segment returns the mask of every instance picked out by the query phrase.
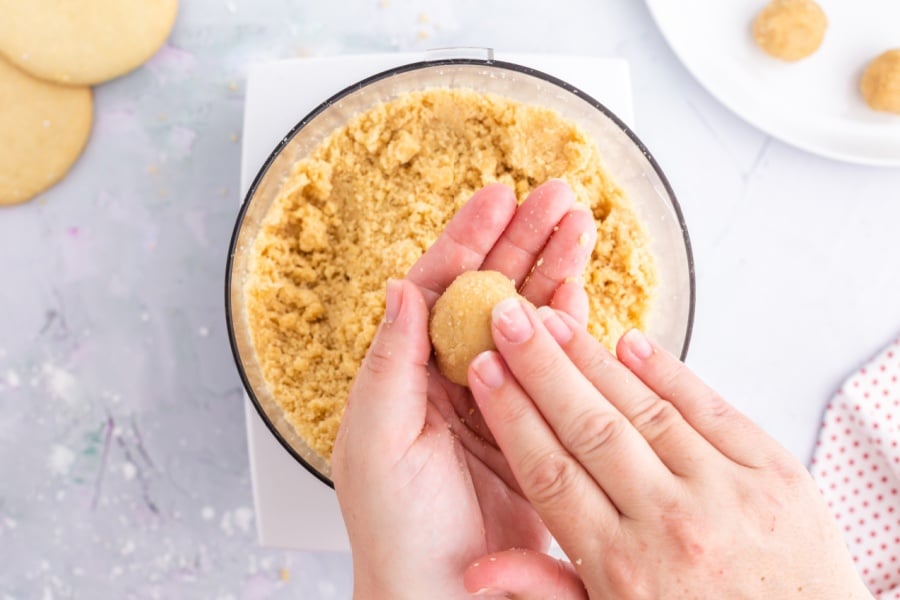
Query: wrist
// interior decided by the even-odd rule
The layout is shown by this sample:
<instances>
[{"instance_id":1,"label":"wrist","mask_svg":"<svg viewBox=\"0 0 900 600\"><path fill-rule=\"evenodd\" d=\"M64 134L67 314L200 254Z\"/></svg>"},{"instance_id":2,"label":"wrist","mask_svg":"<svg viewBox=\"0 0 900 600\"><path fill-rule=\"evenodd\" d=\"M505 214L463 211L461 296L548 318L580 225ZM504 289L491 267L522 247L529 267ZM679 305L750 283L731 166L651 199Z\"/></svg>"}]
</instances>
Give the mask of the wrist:
<instances>
[{"instance_id":1,"label":"wrist","mask_svg":"<svg viewBox=\"0 0 900 600\"><path fill-rule=\"evenodd\" d=\"M412 600L427 597L431 597L426 590L416 589L414 582L408 581L408 577L400 577L389 574L385 570L374 569L368 570L354 568L353 600Z\"/></svg>"},{"instance_id":2,"label":"wrist","mask_svg":"<svg viewBox=\"0 0 900 600\"><path fill-rule=\"evenodd\" d=\"M431 600L448 600L467 599L471 595L464 589L462 574L457 578L451 578L444 574L436 574L424 575L422 569L409 562L401 573L396 570L372 568L370 569L354 567L353 600L420 600L425 597Z\"/></svg>"}]
</instances>

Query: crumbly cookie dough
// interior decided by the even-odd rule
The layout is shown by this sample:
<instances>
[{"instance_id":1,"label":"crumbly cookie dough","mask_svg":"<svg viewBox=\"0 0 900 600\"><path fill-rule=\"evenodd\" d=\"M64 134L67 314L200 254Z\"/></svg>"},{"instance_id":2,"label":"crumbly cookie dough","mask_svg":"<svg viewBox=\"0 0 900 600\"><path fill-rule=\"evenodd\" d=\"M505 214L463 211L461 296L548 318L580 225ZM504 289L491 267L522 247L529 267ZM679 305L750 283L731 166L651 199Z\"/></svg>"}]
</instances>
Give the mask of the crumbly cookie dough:
<instances>
[{"instance_id":1,"label":"crumbly cookie dough","mask_svg":"<svg viewBox=\"0 0 900 600\"><path fill-rule=\"evenodd\" d=\"M820 46L824 38L828 23L826 15L814 0L772 0L758 15L753 24L753 36L755 41L765 52L774 57L786 61L798 61L814 53Z\"/></svg>"},{"instance_id":2,"label":"crumbly cookie dough","mask_svg":"<svg viewBox=\"0 0 900 600\"><path fill-rule=\"evenodd\" d=\"M141 65L156 52L166 39L174 23L178 4L177 0L0 0L0 53L20 68L39 78L71 85L93 85L121 75Z\"/></svg>"},{"instance_id":3,"label":"crumbly cookie dough","mask_svg":"<svg viewBox=\"0 0 900 600\"><path fill-rule=\"evenodd\" d=\"M264 220L253 246L244 293L252 338L269 390L299 434L320 456L329 459L350 386L383 314L385 280L403 277L444 228L452 216L479 188L498 181L514 189L520 201L536 186L551 178L562 178L572 187L578 200L591 208L598 228L598 240L584 278L590 301L589 331L609 347L629 328L643 326L656 278L649 242L627 198L605 174L596 148L577 127L550 110L468 90L433 89L407 94L366 111L326 138L308 157L296 163Z\"/></svg>"},{"instance_id":4,"label":"crumbly cookie dough","mask_svg":"<svg viewBox=\"0 0 900 600\"><path fill-rule=\"evenodd\" d=\"M0 58L0 173L0 205L16 204L29 200L58 181L67 173L82 151L90 135L93 108L91 89L84 87L63 86L34 78Z\"/></svg>"},{"instance_id":5,"label":"crumbly cookie dough","mask_svg":"<svg viewBox=\"0 0 900 600\"><path fill-rule=\"evenodd\" d=\"M900 114L900 48L886 51L871 61L866 68L860 81L860 90L870 108L880 111Z\"/></svg>"},{"instance_id":6,"label":"crumbly cookie dough","mask_svg":"<svg viewBox=\"0 0 900 600\"><path fill-rule=\"evenodd\" d=\"M491 332L491 315L493 307L501 301L518 295L514 283L508 277L496 271L468 271L458 276L438 299L432 308L429 324L429 332L438 368L450 381L468 387L467 373L470 362L481 352L496 349Z\"/></svg>"}]
</instances>

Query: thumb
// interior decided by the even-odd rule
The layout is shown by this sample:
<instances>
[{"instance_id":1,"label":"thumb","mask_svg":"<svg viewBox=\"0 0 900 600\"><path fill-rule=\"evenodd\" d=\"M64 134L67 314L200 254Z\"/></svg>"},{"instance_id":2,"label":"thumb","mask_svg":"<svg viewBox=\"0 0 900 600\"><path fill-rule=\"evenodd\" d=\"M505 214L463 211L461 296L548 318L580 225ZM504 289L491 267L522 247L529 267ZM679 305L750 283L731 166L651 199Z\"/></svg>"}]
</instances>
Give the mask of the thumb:
<instances>
[{"instance_id":1,"label":"thumb","mask_svg":"<svg viewBox=\"0 0 900 600\"><path fill-rule=\"evenodd\" d=\"M536 551L513 549L487 555L472 563L466 570L464 576L464 587L476 597L508 597L524 600L534 599L587 600L588 596L583 584L570 563Z\"/></svg>"},{"instance_id":2,"label":"thumb","mask_svg":"<svg viewBox=\"0 0 900 600\"><path fill-rule=\"evenodd\" d=\"M404 450L419 435L425 420L428 381L427 366L432 348L428 335L428 309L418 286L406 280L389 280L387 284L385 316L377 331L355 380L348 399L347 411L352 413L353 422L360 431L366 431L382 443L392 445L396 441Z\"/></svg>"}]
</instances>

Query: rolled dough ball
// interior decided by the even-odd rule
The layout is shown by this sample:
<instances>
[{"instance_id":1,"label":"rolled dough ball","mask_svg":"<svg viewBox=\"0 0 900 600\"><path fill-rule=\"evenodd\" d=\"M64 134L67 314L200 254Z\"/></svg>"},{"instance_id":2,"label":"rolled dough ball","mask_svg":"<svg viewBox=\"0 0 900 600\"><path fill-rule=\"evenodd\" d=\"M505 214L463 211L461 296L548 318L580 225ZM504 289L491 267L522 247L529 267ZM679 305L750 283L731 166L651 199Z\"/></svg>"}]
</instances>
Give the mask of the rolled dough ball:
<instances>
[{"instance_id":1,"label":"rolled dough ball","mask_svg":"<svg viewBox=\"0 0 900 600\"><path fill-rule=\"evenodd\" d=\"M491 334L491 313L494 306L503 300L518 295L513 282L503 274L495 271L468 271L458 276L435 303L431 311L429 331L439 370L451 381L464 386L468 386L467 373L469 364L479 353L496 348Z\"/></svg>"},{"instance_id":2,"label":"rolled dough ball","mask_svg":"<svg viewBox=\"0 0 900 600\"><path fill-rule=\"evenodd\" d=\"M863 74L860 84L860 90L868 105L875 110L900 114L900 48L886 51L870 62Z\"/></svg>"},{"instance_id":3,"label":"rolled dough ball","mask_svg":"<svg viewBox=\"0 0 900 600\"><path fill-rule=\"evenodd\" d=\"M774 0L757 15L753 25L753 35L755 42L767 53L776 58L787 61L797 61L814 53L820 46L823 41L828 22L824 12L814 0Z\"/></svg>"},{"instance_id":4,"label":"rolled dough ball","mask_svg":"<svg viewBox=\"0 0 900 600\"><path fill-rule=\"evenodd\" d=\"M89 88L60 85L31 77L0 57L0 205L16 204L30 199L62 178L78 158L89 137L92 121L92 94Z\"/></svg>"},{"instance_id":5,"label":"rolled dough ball","mask_svg":"<svg viewBox=\"0 0 900 600\"><path fill-rule=\"evenodd\" d=\"M119 76L141 65L156 52L166 39L174 23L178 4L177 0L0 0L0 53L17 66L37 77L65 84L92 85Z\"/></svg>"}]
</instances>

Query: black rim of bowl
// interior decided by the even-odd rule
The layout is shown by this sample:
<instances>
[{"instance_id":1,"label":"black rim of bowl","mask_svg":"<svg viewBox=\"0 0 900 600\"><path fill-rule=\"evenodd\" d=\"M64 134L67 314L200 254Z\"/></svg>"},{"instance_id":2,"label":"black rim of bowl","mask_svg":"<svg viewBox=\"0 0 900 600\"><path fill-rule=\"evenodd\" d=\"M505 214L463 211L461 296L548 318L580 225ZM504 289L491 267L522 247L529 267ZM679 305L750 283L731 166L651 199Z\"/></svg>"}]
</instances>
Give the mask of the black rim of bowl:
<instances>
[{"instance_id":1,"label":"black rim of bowl","mask_svg":"<svg viewBox=\"0 0 900 600\"><path fill-rule=\"evenodd\" d=\"M617 125L640 150L652 167L663 184L681 229L688 263L690 295L688 317L684 341L680 356L683 361L686 357L692 334L696 297L694 259L690 239L681 208L668 179L649 150L631 129L604 105L578 88L558 78L535 69L518 64L495 60L452 58L410 63L383 71L344 88L321 103L298 122L274 148L258 171L245 196L237 218L229 246L229 252L226 265L225 290L226 318L229 340L234 360L244 387L256 410L268 429L287 452L320 481L333 488L333 482L306 461L282 436L259 402L246 374L237 345L232 314L231 293L233 265L237 242L248 207L260 183L279 154L293 139L298 132L328 107L350 94L375 82L398 74L425 68L459 65L472 65L504 69L536 77L555 85L585 100Z\"/></svg>"}]
</instances>

